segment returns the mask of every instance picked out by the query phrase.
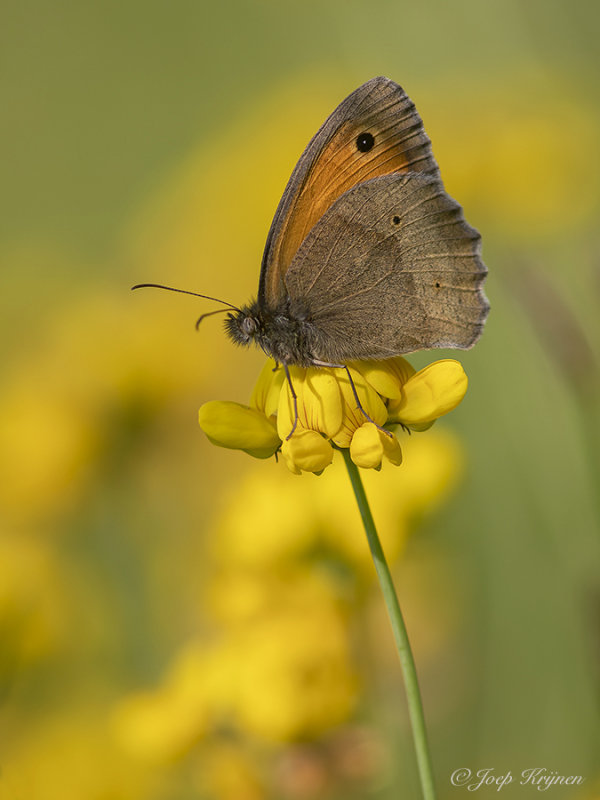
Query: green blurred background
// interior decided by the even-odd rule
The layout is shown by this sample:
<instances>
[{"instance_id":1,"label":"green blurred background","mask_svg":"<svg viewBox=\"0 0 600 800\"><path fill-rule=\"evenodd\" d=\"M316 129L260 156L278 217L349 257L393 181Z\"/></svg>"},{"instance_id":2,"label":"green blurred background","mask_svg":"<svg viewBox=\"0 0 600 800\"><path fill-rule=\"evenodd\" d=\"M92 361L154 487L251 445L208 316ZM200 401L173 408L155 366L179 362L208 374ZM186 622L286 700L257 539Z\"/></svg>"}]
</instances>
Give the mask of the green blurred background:
<instances>
[{"instance_id":1,"label":"green blurred background","mask_svg":"<svg viewBox=\"0 0 600 800\"><path fill-rule=\"evenodd\" d=\"M376 520L383 525L417 657L440 797L467 796L449 783L454 769L491 767L499 774L537 767L587 778L580 788L549 788L555 798L597 798L600 583L598 568L600 442L598 357L600 340L598 3L560 0L273 2L53 2L4 0L0 33L1 266L0 526L0 798L253 800L419 797L401 681L376 586L339 463L319 477L287 475L284 466L211 447L196 424L197 406L214 397L246 402L263 359L232 348L213 319L196 335L194 319L208 307L195 299L157 293L131 295L130 284L154 280L242 302L255 292L262 249L272 214L297 157L328 113L355 87L384 73L405 87L422 115L446 184L482 235L492 310L483 340L461 359L471 380L467 398L451 417L406 443L406 464L368 476ZM502 795L527 798L536 789L510 785ZM412 363L424 366L433 354L417 354Z\"/></svg>"}]
</instances>

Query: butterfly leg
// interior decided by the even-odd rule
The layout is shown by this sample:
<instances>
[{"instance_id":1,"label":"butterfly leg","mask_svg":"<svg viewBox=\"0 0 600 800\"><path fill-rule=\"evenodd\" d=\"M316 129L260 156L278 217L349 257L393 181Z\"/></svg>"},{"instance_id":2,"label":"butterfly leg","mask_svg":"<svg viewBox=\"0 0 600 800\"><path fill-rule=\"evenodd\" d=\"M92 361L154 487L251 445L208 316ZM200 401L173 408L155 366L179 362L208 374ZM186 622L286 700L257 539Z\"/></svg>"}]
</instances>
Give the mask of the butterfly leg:
<instances>
[{"instance_id":1,"label":"butterfly leg","mask_svg":"<svg viewBox=\"0 0 600 800\"><path fill-rule=\"evenodd\" d=\"M291 395L293 400L294 414L294 422L292 428L290 432L286 437L286 441L290 439L294 432L297 426L298 419L297 396L294 389L288 367L286 363L283 363L283 365L286 377L290 390Z\"/></svg>"},{"instance_id":2,"label":"butterfly leg","mask_svg":"<svg viewBox=\"0 0 600 800\"><path fill-rule=\"evenodd\" d=\"M348 366L346 365L329 363L316 360L312 362L315 366L329 368L344 369L348 377L350 385L356 404L357 409L359 409L368 421L372 423L380 430L391 438L394 435L389 431L375 422L363 407L358 396L357 390Z\"/></svg>"}]
</instances>

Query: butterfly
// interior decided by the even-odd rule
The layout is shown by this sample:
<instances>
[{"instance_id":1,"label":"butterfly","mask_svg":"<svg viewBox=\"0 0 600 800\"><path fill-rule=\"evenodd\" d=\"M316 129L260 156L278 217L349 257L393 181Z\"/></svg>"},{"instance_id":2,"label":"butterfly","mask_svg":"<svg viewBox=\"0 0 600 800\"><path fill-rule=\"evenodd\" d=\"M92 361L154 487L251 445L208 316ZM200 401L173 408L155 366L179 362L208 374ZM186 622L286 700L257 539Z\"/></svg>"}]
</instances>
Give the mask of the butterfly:
<instances>
[{"instance_id":1,"label":"butterfly","mask_svg":"<svg viewBox=\"0 0 600 800\"><path fill-rule=\"evenodd\" d=\"M254 341L279 364L307 366L340 365L352 359L379 360L426 348L470 348L480 337L489 308L482 286L487 270L480 256L480 234L466 223L460 205L445 192L429 139L414 105L401 87L385 77L377 77L360 86L334 110L305 149L293 172L275 214L264 249L257 300L228 315L225 328L233 341L244 346Z\"/></svg>"},{"instance_id":2,"label":"butterfly","mask_svg":"<svg viewBox=\"0 0 600 800\"><path fill-rule=\"evenodd\" d=\"M347 361L385 359L424 348L469 348L479 339L490 307L482 289L487 270L480 256L481 236L466 223L460 205L446 193L421 119L412 101L399 85L384 77L373 78L355 90L333 111L309 143L295 167L277 209L264 247L257 299L241 308L225 303L229 310L225 325L228 335L238 345L255 343L285 369L294 399L288 365L345 368L353 387Z\"/></svg>"}]
</instances>

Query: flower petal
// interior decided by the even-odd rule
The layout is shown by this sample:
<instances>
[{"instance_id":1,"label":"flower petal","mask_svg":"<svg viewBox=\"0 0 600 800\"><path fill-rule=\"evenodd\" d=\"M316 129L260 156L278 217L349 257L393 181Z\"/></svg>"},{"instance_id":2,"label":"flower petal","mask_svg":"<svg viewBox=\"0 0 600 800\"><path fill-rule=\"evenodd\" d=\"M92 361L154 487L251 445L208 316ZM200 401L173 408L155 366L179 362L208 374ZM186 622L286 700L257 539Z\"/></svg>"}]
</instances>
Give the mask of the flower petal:
<instances>
[{"instance_id":1,"label":"flower petal","mask_svg":"<svg viewBox=\"0 0 600 800\"><path fill-rule=\"evenodd\" d=\"M284 370L276 367L276 362L270 357L263 367L253 390L250 401L250 406L269 417L277 413L281 388L285 378Z\"/></svg>"},{"instance_id":2,"label":"flower petal","mask_svg":"<svg viewBox=\"0 0 600 800\"><path fill-rule=\"evenodd\" d=\"M373 423L367 422L360 427L355 431L350 444L350 455L353 461L357 466L365 468L374 468L380 465L383 457L383 443L378 435L379 431Z\"/></svg>"},{"instance_id":3,"label":"flower petal","mask_svg":"<svg viewBox=\"0 0 600 800\"><path fill-rule=\"evenodd\" d=\"M342 373L337 379L342 392L342 396L344 401L342 426L336 435L331 438L340 447L349 447L354 432L367 421L364 413L358 407L350 383L346 374ZM350 367L350 372L362 407L375 423L381 425L386 422L388 414L385 404L375 390L358 371Z\"/></svg>"},{"instance_id":4,"label":"flower petal","mask_svg":"<svg viewBox=\"0 0 600 800\"><path fill-rule=\"evenodd\" d=\"M284 441L289 434L293 427L295 422L294 405L288 380L281 388L278 407L277 418L277 427L281 440ZM300 389L300 384L303 382L307 369L293 366L289 368L290 379L296 393L297 397ZM298 414L300 411L300 403L297 399Z\"/></svg>"},{"instance_id":5,"label":"flower petal","mask_svg":"<svg viewBox=\"0 0 600 800\"><path fill-rule=\"evenodd\" d=\"M395 435L389 436L385 435L382 431L378 431L383 443L385 457L394 465L398 466L402 463L403 457L401 448L398 440Z\"/></svg>"},{"instance_id":6,"label":"flower petal","mask_svg":"<svg viewBox=\"0 0 600 800\"><path fill-rule=\"evenodd\" d=\"M342 424L343 408L340 390L335 374L332 369L320 368L315 370L308 370L302 388L302 399L305 417L304 424L307 428L325 433L330 438L338 432Z\"/></svg>"},{"instance_id":7,"label":"flower petal","mask_svg":"<svg viewBox=\"0 0 600 800\"><path fill-rule=\"evenodd\" d=\"M389 435L378 429L372 422L367 422L355 431L350 444L350 456L356 465L363 468L378 468L381 464L384 454L394 465L399 465L402 461L402 452L397 438L393 435Z\"/></svg>"},{"instance_id":8,"label":"flower petal","mask_svg":"<svg viewBox=\"0 0 600 800\"><path fill-rule=\"evenodd\" d=\"M369 384L382 396L391 399L401 399L402 385L416 372L411 364L401 357L379 361L360 361L352 362L352 366L361 373Z\"/></svg>"},{"instance_id":9,"label":"flower petal","mask_svg":"<svg viewBox=\"0 0 600 800\"><path fill-rule=\"evenodd\" d=\"M274 454L281 444L277 433L275 424L261 412L234 402L226 401L208 401L199 410L199 424L211 442L216 445L232 449L241 449L258 458L267 458Z\"/></svg>"},{"instance_id":10,"label":"flower petal","mask_svg":"<svg viewBox=\"0 0 600 800\"><path fill-rule=\"evenodd\" d=\"M390 403L388 408L389 422L400 422L408 426L422 426L453 410L462 400L467 390L468 380L461 364L454 359L445 359L434 362L413 375L404 385L401 400Z\"/></svg>"},{"instance_id":11,"label":"flower petal","mask_svg":"<svg viewBox=\"0 0 600 800\"><path fill-rule=\"evenodd\" d=\"M338 432L342 424L343 408L340 388L333 371L325 368L312 369L290 368L290 376L297 398L298 422L304 429L325 433L330 438ZM281 390L278 417L278 432L283 441L294 425L294 405L289 385L284 385Z\"/></svg>"},{"instance_id":12,"label":"flower petal","mask_svg":"<svg viewBox=\"0 0 600 800\"><path fill-rule=\"evenodd\" d=\"M282 455L291 471L297 474L301 471L319 472L331 463L333 458L333 449L328 440L314 430L302 430L297 432L288 440L284 440L282 444Z\"/></svg>"}]
</instances>

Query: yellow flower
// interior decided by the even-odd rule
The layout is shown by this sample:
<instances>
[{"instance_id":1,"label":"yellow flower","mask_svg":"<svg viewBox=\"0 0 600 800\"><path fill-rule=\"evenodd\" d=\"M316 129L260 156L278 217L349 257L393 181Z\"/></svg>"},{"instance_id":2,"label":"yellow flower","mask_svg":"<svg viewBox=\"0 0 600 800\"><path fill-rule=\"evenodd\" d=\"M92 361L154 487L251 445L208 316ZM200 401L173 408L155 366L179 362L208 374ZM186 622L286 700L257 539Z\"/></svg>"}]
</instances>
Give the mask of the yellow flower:
<instances>
[{"instance_id":1,"label":"yellow flower","mask_svg":"<svg viewBox=\"0 0 600 800\"><path fill-rule=\"evenodd\" d=\"M368 468L377 468L381 463L384 454L392 464L399 465L402 460L402 452L397 438L388 436L371 422L367 422L357 429L352 437L350 444L350 454L352 459L359 467Z\"/></svg>"},{"instance_id":2,"label":"yellow flower","mask_svg":"<svg viewBox=\"0 0 600 800\"><path fill-rule=\"evenodd\" d=\"M283 370L271 359L265 364L252 394L250 406L224 401L210 401L199 409L199 423L211 442L219 446L242 450L258 458L267 458L280 450L287 466L294 473L310 472L319 473L332 462L334 449L349 448L352 460L360 467L379 469L384 457L395 466L403 462L399 441L391 428L399 426L417 431L428 429L436 419L454 409L465 395L468 381L461 364L451 359L436 361L418 372L401 356L390 360L371 362L359 361L349 364L350 378L344 369L291 367L289 371L296 398L296 403ZM358 407L355 391L362 409Z\"/></svg>"},{"instance_id":3,"label":"yellow flower","mask_svg":"<svg viewBox=\"0 0 600 800\"><path fill-rule=\"evenodd\" d=\"M401 396L391 401L388 407L389 422L398 422L416 430L422 430L432 424L436 419L454 409L462 401L467 389L468 379L460 363L451 359L445 359L433 363L411 376L402 387Z\"/></svg>"},{"instance_id":4,"label":"yellow flower","mask_svg":"<svg viewBox=\"0 0 600 800\"><path fill-rule=\"evenodd\" d=\"M224 401L212 401L203 405L199 411L199 422L211 442L220 446L243 450L248 453L258 458L266 458L273 455L279 448L281 443L275 426L267 417L254 409L234 402Z\"/></svg>"}]
</instances>

